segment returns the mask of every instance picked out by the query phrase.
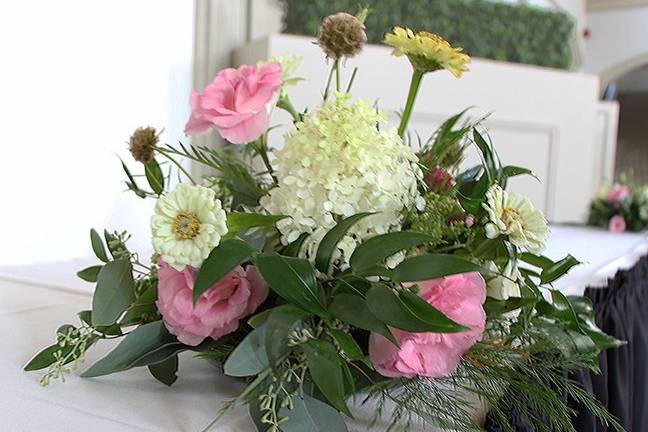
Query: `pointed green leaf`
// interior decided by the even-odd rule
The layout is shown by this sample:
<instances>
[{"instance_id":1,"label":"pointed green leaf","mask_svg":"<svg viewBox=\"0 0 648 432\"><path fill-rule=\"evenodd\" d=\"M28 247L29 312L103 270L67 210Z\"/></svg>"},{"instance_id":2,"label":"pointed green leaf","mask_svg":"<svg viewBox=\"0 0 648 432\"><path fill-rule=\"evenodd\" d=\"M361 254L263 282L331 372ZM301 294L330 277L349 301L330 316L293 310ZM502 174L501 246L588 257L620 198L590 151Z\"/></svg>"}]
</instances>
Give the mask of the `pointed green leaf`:
<instances>
[{"instance_id":1,"label":"pointed green leaf","mask_svg":"<svg viewBox=\"0 0 648 432\"><path fill-rule=\"evenodd\" d=\"M194 304L201 295L224 277L237 266L250 259L252 255L256 250L243 241L238 239L223 240L216 248L214 248L199 269L193 291L193 298Z\"/></svg>"},{"instance_id":2,"label":"pointed green leaf","mask_svg":"<svg viewBox=\"0 0 648 432\"><path fill-rule=\"evenodd\" d=\"M305 241L309 237L309 233L302 233L296 240L286 246L286 247L281 254L285 256L293 257L297 257L301 250L301 248Z\"/></svg>"},{"instance_id":3,"label":"pointed green leaf","mask_svg":"<svg viewBox=\"0 0 648 432\"><path fill-rule=\"evenodd\" d=\"M165 385L170 386L177 380L178 362L178 357L179 356L175 355L162 362L154 364L148 366L149 371L153 377Z\"/></svg>"},{"instance_id":4,"label":"pointed green leaf","mask_svg":"<svg viewBox=\"0 0 648 432\"><path fill-rule=\"evenodd\" d=\"M428 332L445 333L466 331L467 328L451 320L435 308L412 293L396 295L393 290L383 284L377 283L367 292L367 306L372 313L387 325L403 330L413 332Z\"/></svg>"},{"instance_id":5,"label":"pointed green leaf","mask_svg":"<svg viewBox=\"0 0 648 432\"><path fill-rule=\"evenodd\" d=\"M437 254L429 254L408 258L398 265L393 271L393 280L398 282L413 281L422 281L450 275L471 272L478 272L483 270L481 266L461 257L455 255Z\"/></svg>"},{"instance_id":6,"label":"pointed green leaf","mask_svg":"<svg viewBox=\"0 0 648 432\"><path fill-rule=\"evenodd\" d=\"M165 184L164 176L160 167L158 163L155 159L152 159L144 165L145 169L145 175L149 185L156 195L160 195L164 190L164 182Z\"/></svg>"},{"instance_id":7,"label":"pointed green leaf","mask_svg":"<svg viewBox=\"0 0 648 432\"><path fill-rule=\"evenodd\" d=\"M353 360L362 358L364 354L362 350L352 335L341 330L335 329L329 329L329 331L333 337L334 337L340 348L348 358Z\"/></svg>"},{"instance_id":8,"label":"pointed green leaf","mask_svg":"<svg viewBox=\"0 0 648 432\"><path fill-rule=\"evenodd\" d=\"M274 253L257 254L256 260L257 266L263 277L270 287L274 291L285 300L296 305L309 312L325 317L330 317L329 313L320 302L318 294L318 285L313 267L308 260L287 257Z\"/></svg>"},{"instance_id":9,"label":"pointed green leaf","mask_svg":"<svg viewBox=\"0 0 648 432\"><path fill-rule=\"evenodd\" d=\"M424 244L433 240L430 236L422 233L405 231L394 232L376 236L366 240L355 249L350 259L350 264L354 271L362 270L381 263L385 259L397 253L402 250Z\"/></svg>"},{"instance_id":10,"label":"pointed green leaf","mask_svg":"<svg viewBox=\"0 0 648 432\"><path fill-rule=\"evenodd\" d=\"M340 411L351 417L351 414L346 404L344 378L342 365L344 361L340 356L335 348L331 343L316 339L312 339L302 345L307 360L309 372L314 383L331 404L333 406Z\"/></svg>"},{"instance_id":11,"label":"pointed green leaf","mask_svg":"<svg viewBox=\"0 0 648 432\"><path fill-rule=\"evenodd\" d=\"M102 239L94 228L90 232L91 242L92 248L97 258L104 262L108 262L109 261Z\"/></svg>"},{"instance_id":12,"label":"pointed green leaf","mask_svg":"<svg viewBox=\"0 0 648 432\"><path fill-rule=\"evenodd\" d=\"M290 350L287 344L289 334L295 327L308 313L292 305L283 305L272 309L265 322L266 331L265 346L267 355L270 366L276 374L276 365L281 357Z\"/></svg>"},{"instance_id":13,"label":"pointed green leaf","mask_svg":"<svg viewBox=\"0 0 648 432\"><path fill-rule=\"evenodd\" d=\"M244 232L252 228L259 227L274 227L278 221L286 218L288 216L278 215L269 215L257 213L230 212L227 217L228 234L231 233L237 233Z\"/></svg>"},{"instance_id":14,"label":"pointed green leaf","mask_svg":"<svg viewBox=\"0 0 648 432\"><path fill-rule=\"evenodd\" d=\"M396 345L398 345L398 342L385 324L371 312L366 303L365 299L356 295L343 293L335 296L329 307L330 312L338 319L353 326L382 335Z\"/></svg>"},{"instance_id":15,"label":"pointed green leaf","mask_svg":"<svg viewBox=\"0 0 648 432\"><path fill-rule=\"evenodd\" d=\"M555 262L553 266L544 269L542 270L540 284L551 283L560 278L575 266L576 266L582 263L570 255L569 255L559 261Z\"/></svg>"},{"instance_id":16,"label":"pointed green leaf","mask_svg":"<svg viewBox=\"0 0 648 432\"><path fill-rule=\"evenodd\" d=\"M338 244L347 233L351 227L362 219L373 214L374 213L360 213L342 220L335 225L322 239L318 247L315 260L315 267L320 271L324 273L328 272L332 256Z\"/></svg>"},{"instance_id":17,"label":"pointed green leaf","mask_svg":"<svg viewBox=\"0 0 648 432\"><path fill-rule=\"evenodd\" d=\"M133 270L131 262L127 259L119 259L119 260L108 262L100 271L92 302L92 314L93 326L107 326L115 323L124 311L135 300L134 289L135 285L132 273Z\"/></svg>"}]
</instances>

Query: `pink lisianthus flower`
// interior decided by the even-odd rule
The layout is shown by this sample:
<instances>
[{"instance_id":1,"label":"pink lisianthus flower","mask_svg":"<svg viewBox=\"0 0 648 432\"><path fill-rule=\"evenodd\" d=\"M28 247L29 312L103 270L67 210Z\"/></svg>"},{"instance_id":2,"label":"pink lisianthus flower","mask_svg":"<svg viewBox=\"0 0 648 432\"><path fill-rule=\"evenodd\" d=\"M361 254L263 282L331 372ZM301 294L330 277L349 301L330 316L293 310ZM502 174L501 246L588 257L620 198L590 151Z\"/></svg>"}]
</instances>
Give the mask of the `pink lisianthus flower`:
<instances>
[{"instance_id":1,"label":"pink lisianthus flower","mask_svg":"<svg viewBox=\"0 0 648 432\"><path fill-rule=\"evenodd\" d=\"M238 266L199 297L195 305L193 304L192 295L197 270L187 265L181 273L160 259L159 268L158 299L156 303L167 329L183 344L193 346L200 344L205 338L210 337L215 340L236 330L240 319L253 313L266 298L268 294L268 286L254 266L249 266L245 269Z\"/></svg>"},{"instance_id":2,"label":"pink lisianthus flower","mask_svg":"<svg viewBox=\"0 0 648 432\"><path fill-rule=\"evenodd\" d=\"M255 140L268 128L269 120L268 106L278 94L281 86L281 67L279 63L269 62L260 66L244 65L237 69L229 68L220 71L209 85L204 90L202 94L193 91L190 99L192 111L191 116L185 128L185 132L188 136L206 132L215 126L222 137L235 144L244 144Z\"/></svg>"},{"instance_id":3,"label":"pink lisianthus flower","mask_svg":"<svg viewBox=\"0 0 648 432\"><path fill-rule=\"evenodd\" d=\"M615 215L610 219L609 224L609 231L613 233L621 233L625 231L627 227L626 226L626 222L623 216L621 215Z\"/></svg>"},{"instance_id":4,"label":"pink lisianthus flower","mask_svg":"<svg viewBox=\"0 0 648 432\"><path fill-rule=\"evenodd\" d=\"M413 333L391 328L392 332L400 344L400 349L387 339L379 334L371 333L369 343L369 351L372 363L380 374L387 377L406 377L411 378L415 376L437 378L450 376L454 373L462 357L472 345L481 339L485 326L486 314L482 306L486 298L486 284L480 273L465 273L418 283L420 290L418 295L453 320L469 328L467 332L455 333Z\"/></svg>"},{"instance_id":5,"label":"pink lisianthus flower","mask_svg":"<svg viewBox=\"0 0 648 432\"><path fill-rule=\"evenodd\" d=\"M622 202L627 199L630 195L630 191L628 187L623 185L618 184L614 184L610 189L607 195L607 201L616 207L619 207Z\"/></svg>"}]
</instances>

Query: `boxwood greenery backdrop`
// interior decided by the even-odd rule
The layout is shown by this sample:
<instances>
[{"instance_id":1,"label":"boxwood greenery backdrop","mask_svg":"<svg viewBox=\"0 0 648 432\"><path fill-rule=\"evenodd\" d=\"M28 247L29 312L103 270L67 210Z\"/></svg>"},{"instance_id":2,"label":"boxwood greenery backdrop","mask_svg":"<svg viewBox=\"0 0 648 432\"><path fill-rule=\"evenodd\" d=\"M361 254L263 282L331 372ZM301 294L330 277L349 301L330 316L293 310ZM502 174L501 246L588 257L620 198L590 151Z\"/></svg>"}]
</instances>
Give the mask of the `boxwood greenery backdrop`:
<instances>
[{"instance_id":1,"label":"boxwood greenery backdrop","mask_svg":"<svg viewBox=\"0 0 648 432\"><path fill-rule=\"evenodd\" d=\"M367 35L370 43L380 43L386 33L397 23L418 30L424 30L438 33L454 45L463 47L470 56L520 63L567 69L572 66L572 39L574 35L575 23L571 16L563 12L524 5L518 5L486 0L377 0L362 2L355 0L280 0L284 9L284 32L294 34L317 35L322 17L341 10L353 13L366 4L372 10L367 19Z\"/></svg>"}]
</instances>

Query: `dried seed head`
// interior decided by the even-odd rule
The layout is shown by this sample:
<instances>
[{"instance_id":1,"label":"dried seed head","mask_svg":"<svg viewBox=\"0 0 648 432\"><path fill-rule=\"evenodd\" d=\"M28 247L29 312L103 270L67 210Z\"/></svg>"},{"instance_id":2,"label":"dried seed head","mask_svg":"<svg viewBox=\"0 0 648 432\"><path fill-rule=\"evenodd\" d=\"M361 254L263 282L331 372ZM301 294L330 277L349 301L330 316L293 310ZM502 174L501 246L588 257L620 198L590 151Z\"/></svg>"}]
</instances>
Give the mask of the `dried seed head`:
<instances>
[{"instance_id":1,"label":"dried seed head","mask_svg":"<svg viewBox=\"0 0 648 432\"><path fill-rule=\"evenodd\" d=\"M144 164L153 159L154 153L154 147L158 142L158 136L154 127L150 127L140 128L136 129L130 138L129 143L129 149L134 159Z\"/></svg>"},{"instance_id":2,"label":"dried seed head","mask_svg":"<svg viewBox=\"0 0 648 432\"><path fill-rule=\"evenodd\" d=\"M325 17L320 27L320 32L318 40L318 44L329 58L337 59L341 57L352 57L360 53L367 40L364 24L357 18L347 13L341 12Z\"/></svg>"}]
</instances>

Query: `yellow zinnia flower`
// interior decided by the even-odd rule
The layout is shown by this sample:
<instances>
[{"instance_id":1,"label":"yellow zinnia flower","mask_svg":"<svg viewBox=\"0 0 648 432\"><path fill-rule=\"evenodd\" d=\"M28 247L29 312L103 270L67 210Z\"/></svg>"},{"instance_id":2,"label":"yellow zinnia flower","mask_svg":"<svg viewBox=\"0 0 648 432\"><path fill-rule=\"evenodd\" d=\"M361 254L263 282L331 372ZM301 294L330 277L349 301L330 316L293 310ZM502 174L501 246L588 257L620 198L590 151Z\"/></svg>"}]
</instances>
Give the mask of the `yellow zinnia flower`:
<instances>
[{"instance_id":1,"label":"yellow zinnia flower","mask_svg":"<svg viewBox=\"0 0 648 432\"><path fill-rule=\"evenodd\" d=\"M422 31L415 34L412 30L405 28L395 27L392 32L387 34L385 38L385 43L395 48L393 54L397 56L406 55L409 59L414 68L422 72L428 72L442 69L446 69L455 76L460 77L462 73L469 70L466 65L470 62L470 57L462 52L462 48L454 48L447 41L437 34Z\"/></svg>"}]
</instances>

